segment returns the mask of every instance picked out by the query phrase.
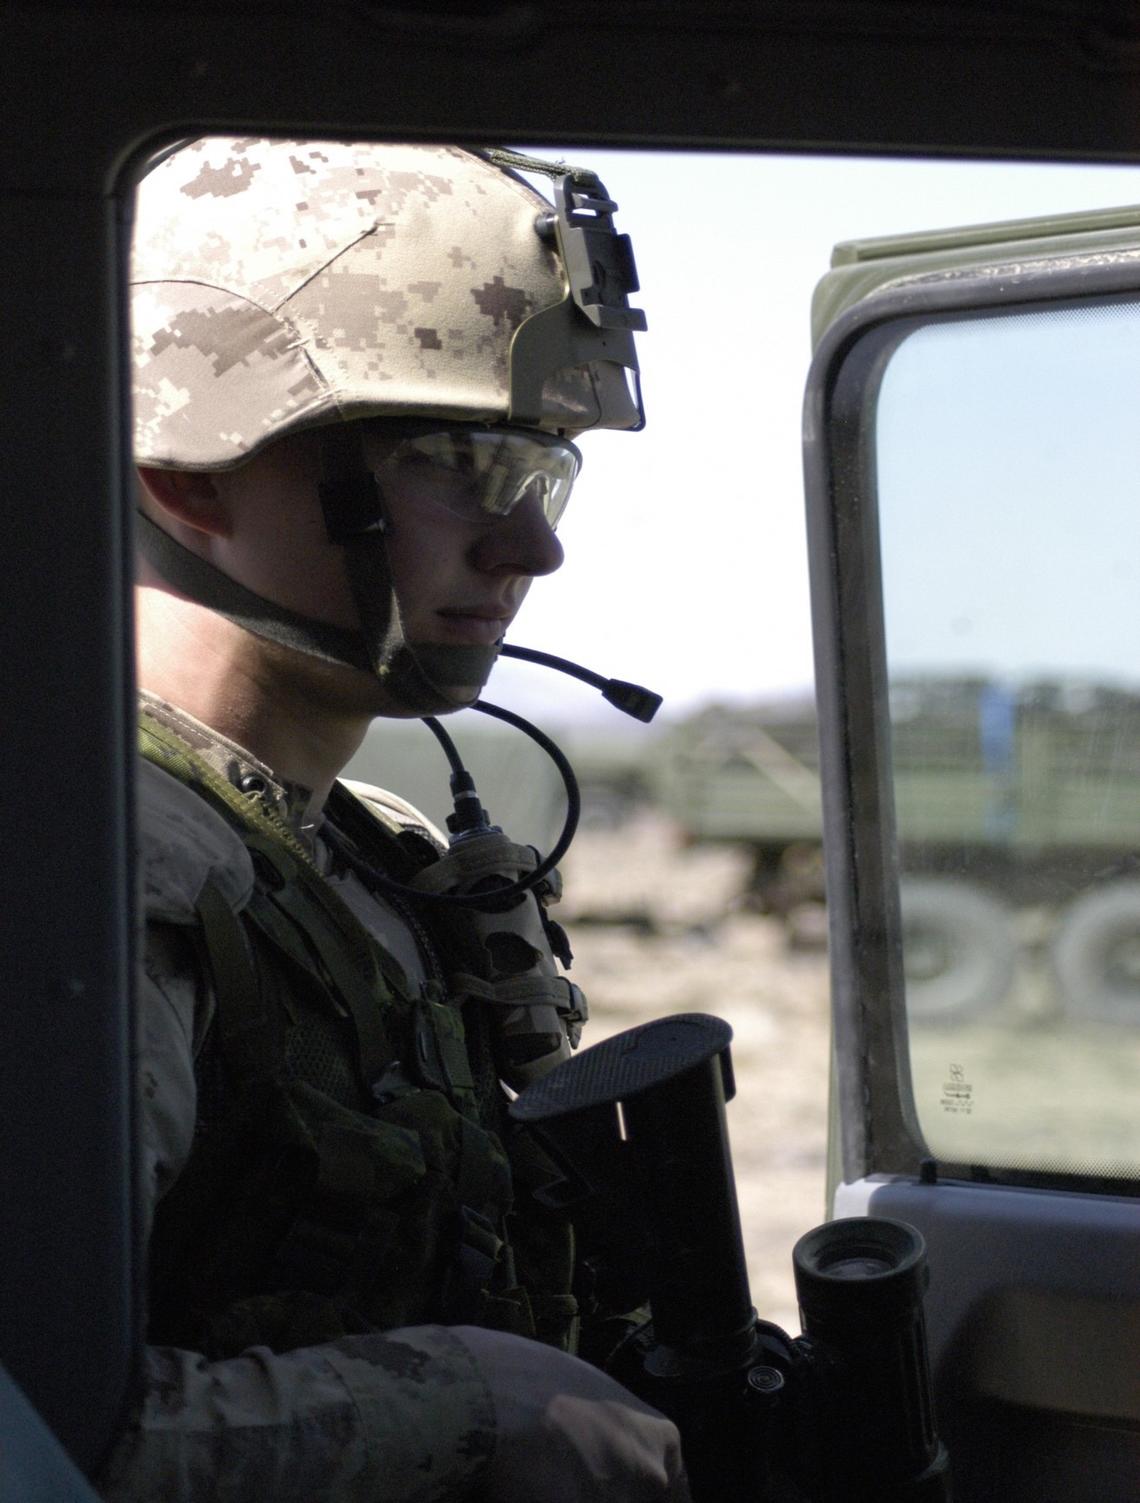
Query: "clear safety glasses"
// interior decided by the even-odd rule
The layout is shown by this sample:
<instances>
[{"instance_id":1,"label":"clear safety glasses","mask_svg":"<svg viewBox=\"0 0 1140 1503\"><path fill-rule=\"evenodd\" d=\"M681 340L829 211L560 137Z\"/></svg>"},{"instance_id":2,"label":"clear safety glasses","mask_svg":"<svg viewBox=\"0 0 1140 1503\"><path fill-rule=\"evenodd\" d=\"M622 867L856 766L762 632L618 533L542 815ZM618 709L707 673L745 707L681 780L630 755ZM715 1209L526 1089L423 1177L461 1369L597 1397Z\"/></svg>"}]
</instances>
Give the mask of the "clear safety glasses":
<instances>
[{"instance_id":1,"label":"clear safety glasses","mask_svg":"<svg viewBox=\"0 0 1140 1503\"><path fill-rule=\"evenodd\" d=\"M536 497L551 529L559 522L582 463L578 449L565 438L528 431L474 427L448 427L409 434L395 445L376 470L380 483L398 486L400 494L416 501L432 502L466 520L490 525L508 516L527 497Z\"/></svg>"}]
</instances>

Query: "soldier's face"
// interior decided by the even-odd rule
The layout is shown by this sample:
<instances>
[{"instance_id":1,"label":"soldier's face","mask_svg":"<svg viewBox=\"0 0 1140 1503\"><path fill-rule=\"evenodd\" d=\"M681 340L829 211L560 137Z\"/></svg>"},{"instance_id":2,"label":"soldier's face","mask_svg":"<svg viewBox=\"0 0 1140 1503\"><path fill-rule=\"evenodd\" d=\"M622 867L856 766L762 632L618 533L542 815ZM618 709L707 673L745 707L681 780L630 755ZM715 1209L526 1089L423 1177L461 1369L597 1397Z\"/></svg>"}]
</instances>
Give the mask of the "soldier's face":
<instances>
[{"instance_id":1,"label":"soldier's face","mask_svg":"<svg viewBox=\"0 0 1140 1503\"><path fill-rule=\"evenodd\" d=\"M388 559L408 641L436 645L490 645L506 632L534 577L555 571L564 555L536 497L524 498L507 517L489 523L464 519L408 486L385 485ZM310 434L277 443L241 469L215 477L230 492L233 526L215 558L219 566L253 590L306 616L344 627L358 627L359 621L346 574L343 549L329 541L317 494L320 475L319 449ZM367 457L378 461L381 454L368 452L375 439L365 438Z\"/></svg>"}]
</instances>

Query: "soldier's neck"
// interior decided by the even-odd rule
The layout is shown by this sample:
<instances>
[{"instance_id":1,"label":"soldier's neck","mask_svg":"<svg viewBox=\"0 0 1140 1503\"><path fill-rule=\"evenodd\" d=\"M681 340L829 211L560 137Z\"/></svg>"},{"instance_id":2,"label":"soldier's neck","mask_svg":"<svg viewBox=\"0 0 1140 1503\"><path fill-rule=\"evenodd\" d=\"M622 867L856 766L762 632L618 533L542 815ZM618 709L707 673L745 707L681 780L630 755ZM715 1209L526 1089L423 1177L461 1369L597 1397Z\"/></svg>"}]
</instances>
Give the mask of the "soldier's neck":
<instances>
[{"instance_id":1,"label":"soldier's neck","mask_svg":"<svg viewBox=\"0 0 1140 1503\"><path fill-rule=\"evenodd\" d=\"M312 789L309 818L317 817L337 776L359 747L373 715L364 702L334 683L335 670L301 659L301 655L262 641L218 616L163 589L144 585L136 591L137 633L137 676L140 687L179 707L259 758L282 780Z\"/></svg>"}]
</instances>

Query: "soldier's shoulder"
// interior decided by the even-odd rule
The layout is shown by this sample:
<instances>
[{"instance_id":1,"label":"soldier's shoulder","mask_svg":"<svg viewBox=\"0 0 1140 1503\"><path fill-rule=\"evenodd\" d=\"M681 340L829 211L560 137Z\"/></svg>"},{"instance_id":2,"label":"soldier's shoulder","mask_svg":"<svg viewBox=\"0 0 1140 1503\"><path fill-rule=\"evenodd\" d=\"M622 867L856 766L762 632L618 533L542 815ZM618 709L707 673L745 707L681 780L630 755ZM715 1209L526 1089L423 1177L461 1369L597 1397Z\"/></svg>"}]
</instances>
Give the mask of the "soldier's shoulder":
<instances>
[{"instance_id":1,"label":"soldier's shoulder","mask_svg":"<svg viewBox=\"0 0 1140 1503\"><path fill-rule=\"evenodd\" d=\"M354 780L340 779L341 785L369 810L371 814L392 833L398 835L405 831L424 837L443 852L448 846L447 836L423 812L407 801L387 790Z\"/></svg>"},{"instance_id":2,"label":"soldier's shoulder","mask_svg":"<svg viewBox=\"0 0 1140 1503\"><path fill-rule=\"evenodd\" d=\"M246 906L252 891L254 878L251 857L236 831L204 800L170 774L145 759L139 759L137 781L137 841L142 900L147 921L190 925L198 921L197 906L203 887L210 881L236 913Z\"/></svg>"}]
</instances>

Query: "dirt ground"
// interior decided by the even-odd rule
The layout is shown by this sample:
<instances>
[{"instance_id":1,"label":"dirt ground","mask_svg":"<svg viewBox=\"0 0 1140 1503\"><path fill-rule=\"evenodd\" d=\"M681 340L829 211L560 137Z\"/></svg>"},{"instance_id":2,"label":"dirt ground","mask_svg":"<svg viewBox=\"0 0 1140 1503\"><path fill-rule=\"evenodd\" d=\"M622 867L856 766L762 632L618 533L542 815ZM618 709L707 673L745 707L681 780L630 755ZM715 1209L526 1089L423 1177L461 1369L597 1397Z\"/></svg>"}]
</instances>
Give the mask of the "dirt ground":
<instances>
[{"instance_id":1,"label":"dirt ground","mask_svg":"<svg viewBox=\"0 0 1140 1503\"><path fill-rule=\"evenodd\" d=\"M566 893L558 915L569 927L575 956L572 975L587 994L591 1012L587 1043L668 1013L707 1012L726 1019L734 1029L733 1058L738 1090L727 1111L753 1299L760 1316L798 1333L790 1251L797 1238L823 1219L826 1136L828 1010L827 966L824 950L790 951L780 924L738 909L734 902L746 872L739 853L713 848L683 849L666 818L646 813L618 829L583 829L562 866Z\"/></svg>"}]
</instances>

